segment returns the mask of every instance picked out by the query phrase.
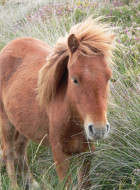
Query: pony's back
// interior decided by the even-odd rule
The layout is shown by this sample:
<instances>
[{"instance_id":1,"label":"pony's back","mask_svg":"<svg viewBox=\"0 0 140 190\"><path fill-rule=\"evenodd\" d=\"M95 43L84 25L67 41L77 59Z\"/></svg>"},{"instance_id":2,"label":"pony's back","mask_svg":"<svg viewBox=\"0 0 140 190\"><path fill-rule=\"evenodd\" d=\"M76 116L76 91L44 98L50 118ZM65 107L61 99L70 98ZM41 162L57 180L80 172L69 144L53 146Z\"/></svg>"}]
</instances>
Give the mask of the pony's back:
<instances>
[{"instance_id":1,"label":"pony's back","mask_svg":"<svg viewBox=\"0 0 140 190\"><path fill-rule=\"evenodd\" d=\"M45 43L39 40L31 38L20 38L13 41L6 46L0 53L0 112L0 117L6 116L10 122L20 133L24 134L27 138L29 137L36 141L40 141L39 138L43 138L41 133L41 137L38 136L38 139L35 138L34 132L37 132L40 124L41 126L39 119L38 114L40 114L38 103L37 103L35 90L37 86L38 77L38 73L40 69L46 62L46 58L49 54L51 52L51 48ZM32 126L33 131L31 136L31 134L30 124ZM26 134L23 133L26 131Z\"/></svg>"},{"instance_id":2,"label":"pony's back","mask_svg":"<svg viewBox=\"0 0 140 190\"><path fill-rule=\"evenodd\" d=\"M0 53L0 84L6 83L8 80L12 78L12 76L18 69L23 63L28 65L35 64L35 68L36 67L40 65L41 67L43 63L44 65L47 56L51 50L51 48L45 43L39 40L31 38L20 38L13 41L3 48L3 49ZM40 63L36 61L37 57L39 61L39 59L42 57L42 64L40 61ZM30 60L35 60L35 62L34 63Z\"/></svg>"}]
</instances>

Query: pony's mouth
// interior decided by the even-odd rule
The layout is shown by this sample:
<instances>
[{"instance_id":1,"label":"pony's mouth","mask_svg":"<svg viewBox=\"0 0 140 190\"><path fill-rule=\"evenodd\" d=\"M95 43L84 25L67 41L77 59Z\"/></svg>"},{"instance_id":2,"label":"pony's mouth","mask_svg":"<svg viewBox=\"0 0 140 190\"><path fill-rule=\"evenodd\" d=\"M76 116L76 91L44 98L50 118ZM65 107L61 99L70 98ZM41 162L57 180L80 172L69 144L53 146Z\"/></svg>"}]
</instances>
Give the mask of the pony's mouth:
<instances>
[{"instance_id":1,"label":"pony's mouth","mask_svg":"<svg viewBox=\"0 0 140 190\"><path fill-rule=\"evenodd\" d=\"M100 140L106 138L108 133L110 129L110 126L108 122L105 126L99 127L95 126L91 123L92 124L84 125L84 126L87 138L87 139L92 140Z\"/></svg>"}]
</instances>

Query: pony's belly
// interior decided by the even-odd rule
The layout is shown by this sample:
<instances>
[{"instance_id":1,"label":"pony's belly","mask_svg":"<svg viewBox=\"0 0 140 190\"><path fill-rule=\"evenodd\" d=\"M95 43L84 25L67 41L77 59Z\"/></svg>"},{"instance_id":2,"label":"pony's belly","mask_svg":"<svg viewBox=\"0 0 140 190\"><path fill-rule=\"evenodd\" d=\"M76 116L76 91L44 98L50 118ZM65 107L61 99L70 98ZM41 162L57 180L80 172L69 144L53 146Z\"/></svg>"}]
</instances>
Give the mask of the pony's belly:
<instances>
[{"instance_id":1,"label":"pony's belly","mask_svg":"<svg viewBox=\"0 0 140 190\"><path fill-rule=\"evenodd\" d=\"M11 87L7 88L6 92L3 97L5 110L10 121L15 128L22 134L27 138L36 142L39 143L42 141L42 144L46 145L50 142L48 142L49 124L48 117L46 113L40 110L36 99L36 96L33 90L26 87L23 88L25 89L22 89L16 85L14 85L18 87L16 88L15 89L13 84Z\"/></svg>"}]
</instances>

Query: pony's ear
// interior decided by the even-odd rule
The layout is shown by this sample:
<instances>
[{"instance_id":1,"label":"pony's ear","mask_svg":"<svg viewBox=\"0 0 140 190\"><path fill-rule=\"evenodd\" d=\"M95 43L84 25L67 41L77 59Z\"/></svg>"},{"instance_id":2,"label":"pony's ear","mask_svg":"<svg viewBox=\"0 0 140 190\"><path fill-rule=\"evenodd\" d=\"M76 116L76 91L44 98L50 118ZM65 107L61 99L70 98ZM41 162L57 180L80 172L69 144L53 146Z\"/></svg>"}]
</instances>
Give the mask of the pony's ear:
<instances>
[{"instance_id":1,"label":"pony's ear","mask_svg":"<svg viewBox=\"0 0 140 190\"><path fill-rule=\"evenodd\" d=\"M78 39L76 38L74 34L71 34L68 38L68 46L71 52L72 53L73 53L78 49L79 43Z\"/></svg>"}]
</instances>

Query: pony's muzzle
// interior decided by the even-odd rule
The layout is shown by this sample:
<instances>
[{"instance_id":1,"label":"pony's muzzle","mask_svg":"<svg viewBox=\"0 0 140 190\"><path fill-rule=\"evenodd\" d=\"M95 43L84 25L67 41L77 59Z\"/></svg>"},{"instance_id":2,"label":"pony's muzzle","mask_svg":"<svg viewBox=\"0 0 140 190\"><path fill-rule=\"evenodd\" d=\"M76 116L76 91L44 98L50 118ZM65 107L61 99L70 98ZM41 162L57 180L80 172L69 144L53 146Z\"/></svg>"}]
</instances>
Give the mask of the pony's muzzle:
<instances>
[{"instance_id":1,"label":"pony's muzzle","mask_svg":"<svg viewBox=\"0 0 140 190\"><path fill-rule=\"evenodd\" d=\"M102 139L106 136L110 129L110 126L108 122L106 125L102 126L96 126L92 123L89 123L86 127L87 137L92 140L97 140Z\"/></svg>"}]
</instances>

